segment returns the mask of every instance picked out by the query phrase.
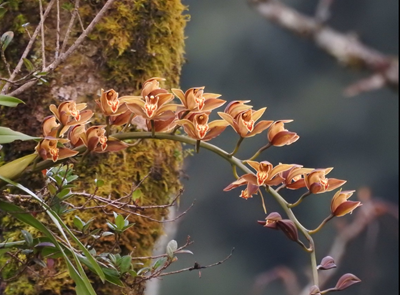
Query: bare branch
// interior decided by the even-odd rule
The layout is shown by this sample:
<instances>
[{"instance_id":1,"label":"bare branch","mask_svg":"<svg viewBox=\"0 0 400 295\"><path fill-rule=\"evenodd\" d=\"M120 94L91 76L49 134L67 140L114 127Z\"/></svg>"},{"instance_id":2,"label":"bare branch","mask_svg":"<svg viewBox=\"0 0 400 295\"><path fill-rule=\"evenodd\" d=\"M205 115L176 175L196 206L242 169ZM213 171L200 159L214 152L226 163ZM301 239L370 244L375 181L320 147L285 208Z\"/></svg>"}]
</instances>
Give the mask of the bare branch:
<instances>
[{"instance_id":1,"label":"bare branch","mask_svg":"<svg viewBox=\"0 0 400 295\"><path fill-rule=\"evenodd\" d=\"M67 30L65 34L62 46L60 53L61 54L64 52L68 43L68 40L70 36L72 29L73 26L75 22L76 17L78 13L79 5L79 0L76 0L75 2L75 6L73 11L71 17Z\"/></svg>"},{"instance_id":2,"label":"bare branch","mask_svg":"<svg viewBox=\"0 0 400 295\"><path fill-rule=\"evenodd\" d=\"M42 68L43 72L46 67L46 63L45 48L45 36L44 27L43 8L42 2L43 1L39 0L40 13L40 17L41 21L40 21L41 39L42 58Z\"/></svg>"},{"instance_id":3,"label":"bare branch","mask_svg":"<svg viewBox=\"0 0 400 295\"><path fill-rule=\"evenodd\" d=\"M398 59L381 53L374 49L369 47L362 43L353 36L349 34L344 34L322 24L320 19L310 17L300 13L276 0L248 0L258 12L258 13L268 20L301 37L310 39L320 48L332 56L342 65L352 67L356 66L364 68L373 74L373 78L362 81L362 85L354 86L346 91L346 95L355 95L363 91L368 91L386 86L398 90L398 74L399 68ZM329 0L325 0L318 14L322 14L321 9L326 11L329 6ZM323 16L322 21L323 19L327 16Z\"/></svg>"},{"instance_id":4,"label":"bare branch","mask_svg":"<svg viewBox=\"0 0 400 295\"><path fill-rule=\"evenodd\" d=\"M57 0L57 6L56 4L57 11L57 15L56 32L56 44L55 55L55 59L57 59L59 55L60 45L60 5L59 0Z\"/></svg>"},{"instance_id":5,"label":"bare branch","mask_svg":"<svg viewBox=\"0 0 400 295\"><path fill-rule=\"evenodd\" d=\"M235 248L233 248L228 256L222 260L215 263L204 266L202 266L198 263L196 261L192 267L190 267L174 271L163 273L162 273L159 275L160 277L170 275L179 273L187 271L198 270L205 269L211 267L213 267L219 265L223 263L232 257Z\"/></svg>"},{"instance_id":6,"label":"bare branch","mask_svg":"<svg viewBox=\"0 0 400 295\"><path fill-rule=\"evenodd\" d=\"M10 81L13 81L18 73L19 73L23 64L23 59L26 58L31 49L36 38L40 30L42 22L46 19L55 1L56 0L51 0L51 1L48 5L43 15L42 19L36 28L25 49L19 61L12 74L9 78ZM6 94L8 91L9 86L10 88L10 83L6 83L2 89L0 94ZM33 85L37 82L29 82L23 85L29 84ZM20 91L18 94L21 93Z\"/></svg>"},{"instance_id":7,"label":"bare branch","mask_svg":"<svg viewBox=\"0 0 400 295\"><path fill-rule=\"evenodd\" d=\"M92 32L95 26L102 18L106 12L114 2L116 0L108 0L89 25L82 33L77 39L71 47L64 53L60 54L59 58L56 59L42 71L47 72L51 72L59 66L63 62L80 46L87 36L89 34ZM16 96L25 91L31 87L36 84L36 80L32 81L26 83L10 93L9 96ZM4 87L3 89L4 93L8 87ZM48 6L56 1L52 0ZM44 15L46 17L46 11ZM12 81L14 77L11 79ZM20 67L18 70L19 71ZM22 61L22 57L21 60Z\"/></svg>"}]
</instances>

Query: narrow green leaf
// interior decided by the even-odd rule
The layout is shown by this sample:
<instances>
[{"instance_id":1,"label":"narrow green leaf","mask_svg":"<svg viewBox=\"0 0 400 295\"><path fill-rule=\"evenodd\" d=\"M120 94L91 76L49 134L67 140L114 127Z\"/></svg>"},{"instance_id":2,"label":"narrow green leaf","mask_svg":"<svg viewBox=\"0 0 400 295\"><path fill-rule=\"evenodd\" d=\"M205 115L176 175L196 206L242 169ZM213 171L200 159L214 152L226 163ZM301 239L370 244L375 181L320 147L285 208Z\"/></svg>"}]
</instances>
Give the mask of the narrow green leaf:
<instances>
[{"instance_id":1,"label":"narrow green leaf","mask_svg":"<svg viewBox=\"0 0 400 295\"><path fill-rule=\"evenodd\" d=\"M16 177L24 171L27 167L37 156L37 154L31 154L17 159L6 164L0 167L0 176L4 177L8 179L12 179Z\"/></svg>"},{"instance_id":2,"label":"narrow green leaf","mask_svg":"<svg viewBox=\"0 0 400 295\"><path fill-rule=\"evenodd\" d=\"M73 223L77 229L78 228L81 232L85 224L80 217L76 216L75 216L73 220Z\"/></svg>"},{"instance_id":3,"label":"narrow green leaf","mask_svg":"<svg viewBox=\"0 0 400 295\"><path fill-rule=\"evenodd\" d=\"M21 232L25 240L28 247L31 247L33 244L33 239L32 235L28 232L24 230L21 230Z\"/></svg>"},{"instance_id":4,"label":"narrow green leaf","mask_svg":"<svg viewBox=\"0 0 400 295\"><path fill-rule=\"evenodd\" d=\"M152 267L153 270L157 269L159 267L165 263L167 259L164 257L159 259L154 263L154 265Z\"/></svg>"},{"instance_id":5,"label":"narrow green leaf","mask_svg":"<svg viewBox=\"0 0 400 295\"><path fill-rule=\"evenodd\" d=\"M30 59L24 58L23 57L23 61L25 66L29 72L32 72L34 70L34 66L33 65L29 60Z\"/></svg>"},{"instance_id":6,"label":"narrow green leaf","mask_svg":"<svg viewBox=\"0 0 400 295\"><path fill-rule=\"evenodd\" d=\"M52 196L53 196L57 193L57 189L54 184L50 183L51 184L48 184L47 188Z\"/></svg>"},{"instance_id":7,"label":"narrow green leaf","mask_svg":"<svg viewBox=\"0 0 400 295\"><path fill-rule=\"evenodd\" d=\"M78 246L84 254L93 265L94 270L101 280L104 282L105 278L104 274L97 262L87 249L79 240L73 233L63 222L59 216L41 199L35 194L27 188L18 183L12 181L1 176L0 175L0 179L1 179L18 188L22 190L30 195L40 203L54 223L58 228L60 232L63 236L68 245L72 247L69 243L69 241L63 230L64 229L72 239ZM91 284L85 273L83 268L78 259L75 252L71 250L71 252L74 257L80 275L85 283L87 289L94 291L86 294L95 294L95 293Z\"/></svg>"},{"instance_id":8,"label":"narrow green leaf","mask_svg":"<svg viewBox=\"0 0 400 295\"><path fill-rule=\"evenodd\" d=\"M9 107L15 107L20 103L24 103L23 101L17 98L11 96L1 95L0 96L0 105L1 105Z\"/></svg>"},{"instance_id":9,"label":"narrow green leaf","mask_svg":"<svg viewBox=\"0 0 400 295\"><path fill-rule=\"evenodd\" d=\"M65 200L72 195L71 192L72 191L68 188L65 188L60 191L62 192L60 192L56 195L59 199L64 200Z\"/></svg>"},{"instance_id":10,"label":"narrow green leaf","mask_svg":"<svg viewBox=\"0 0 400 295\"><path fill-rule=\"evenodd\" d=\"M0 126L0 144L9 143L10 143L16 140L23 140L21 141L30 140L38 140L42 138L38 137L33 137L11 129L7 127L4 127Z\"/></svg>"},{"instance_id":11,"label":"narrow green leaf","mask_svg":"<svg viewBox=\"0 0 400 295\"><path fill-rule=\"evenodd\" d=\"M89 286L85 281L79 274L59 243L53 235L47 228L45 225L44 225L30 214L28 214L19 207L13 204L5 202L0 199L0 206L2 210L12 215L19 220L34 227L39 230L51 240L58 250L62 253L67 265L70 275L76 284L76 289L81 291L79 294L77 290L77 294L81 295L85 295L89 294L92 295L96 295L96 294L88 280ZM1 180L7 181L6 179L0 176Z\"/></svg>"}]
</instances>

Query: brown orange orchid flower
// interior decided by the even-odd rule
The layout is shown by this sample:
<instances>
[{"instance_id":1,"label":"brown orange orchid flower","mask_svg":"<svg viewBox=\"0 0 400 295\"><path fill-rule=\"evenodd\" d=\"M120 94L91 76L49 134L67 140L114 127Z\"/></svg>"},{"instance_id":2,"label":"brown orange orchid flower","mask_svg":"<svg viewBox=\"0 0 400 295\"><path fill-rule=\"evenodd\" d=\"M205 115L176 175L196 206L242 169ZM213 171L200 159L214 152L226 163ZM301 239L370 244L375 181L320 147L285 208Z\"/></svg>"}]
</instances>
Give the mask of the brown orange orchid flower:
<instances>
[{"instance_id":1,"label":"brown orange orchid flower","mask_svg":"<svg viewBox=\"0 0 400 295\"><path fill-rule=\"evenodd\" d=\"M280 120L273 123L272 124L268 132L268 139L270 143L271 144L275 146L280 146L289 145L293 143L299 139L299 137L296 132L291 132L284 128L284 124L287 123L294 121L292 120Z\"/></svg>"},{"instance_id":2,"label":"brown orange orchid flower","mask_svg":"<svg viewBox=\"0 0 400 295\"><path fill-rule=\"evenodd\" d=\"M50 105L50 110L61 124L63 126L59 132L60 137L72 126L86 123L93 115L93 111L89 110L84 110L88 104L84 103L80 103L78 104L74 101L64 101L57 107L53 104Z\"/></svg>"},{"instance_id":3,"label":"brown orange orchid flower","mask_svg":"<svg viewBox=\"0 0 400 295\"><path fill-rule=\"evenodd\" d=\"M48 116L44 118L43 123L43 135L45 136L56 137L60 126L59 122L58 124L55 116Z\"/></svg>"},{"instance_id":4,"label":"brown orange orchid flower","mask_svg":"<svg viewBox=\"0 0 400 295\"><path fill-rule=\"evenodd\" d=\"M274 167L270 162L266 161L259 162L253 161L246 161L251 167L257 171L256 176L257 185L261 186L262 185L266 185L275 186L280 184L286 180L281 176L281 173L292 168L296 164L279 164Z\"/></svg>"},{"instance_id":5,"label":"brown orange orchid flower","mask_svg":"<svg viewBox=\"0 0 400 295\"><path fill-rule=\"evenodd\" d=\"M100 108L102 113L106 116L110 116L110 121L111 125L123 125L127 123L132 113L128 109L126 105L123 97L119 99L119 94L114 90L112 89L105 91L102 88L100 98L96 103Z\"/></svg>"},{"instance_id":6,"label":"brown orange orchid flower","mask_svg":"<svg viewBox=\"0 0 400 295\"><path fill-rule=\"evenodd\" d=\"M348 191L344 191L338 190L335 194L332 199L331 204L331 212L333 216L339 217L343 216L347 214L352 213L353 210L362 205L361 202L357 201L348 201L348 200L352 195L355 191L355 190Z\"/></svg>"},{"instance_id":7,"label":"brown orange orchid flower","mask_svg":"<svg viewBox=\"0 0 400 295\"><path fill-rule=\"evenodd\" d=\"M226 108L224 112L218 112L218 115L223 119L230 124L235 131L237 133L243 138L255 136L265 130L271 125L273 121L263 120L256 124L254 123L262 116L266 109L266 107L256 111L251 109L251 106L245 105L246 101L234 101L229 104Z\"/></svg>"},{"instance_id":8,"label":"brown orange orchid flower","mask_svg":"<svg viewBox=\"0 0 400 295\"><path fill-rule=\"evenodd\" d=\"M189 137L198 140L207 141L212 139L221 134L225 130L228 125L228 123L223 120L216 120L212 122L208 123L209 117L208 113L193 113L186 119L177 120L175 124L182 126Z\"/></svg>"},{"instance_id":9,"label":"brown orange orchid flower","mask_svg":"<svg viewBox=\"0 0 400 295\"><path fill-rule=\"evenodd\" d=\"M168 104L174 99L174 95L170 93L166 90L159 87L159 81L165 79L159 78L151 78L144 83L142 91L140 96L129 96L121 97L126 103L129 110L135 114L141 116L147 120L166 120L170 118L176 116L174 112L179 105L175 104Z\"/></svg>"},{"instance_id":10,"label":"brown orange orchid flower","mask_svg":"<svg viewBox=\"0 0 400 295\"><path fill-rule=\"evenodd\" d=\"M281 173L281 177L285 179L284 183L286 188L289 189L294 190L302 188L306 186L304 179L304 175L306 175L316 169L312 168L305 168L300 165L294 165L292 168Z\"/></svg>"},{"instance_id":11,"label":"brown orange orchid flower","mask_svg":"<svg viewBox=\"0 0 400 295\"><path fill-rule=\"evenodd\" d=\"M178 108L178 111L184 110L187 111L204 111L202 112L210 111L223 105L226 101L221 99L217 99L222 95L211 93L204 93L204 87L196 87L188 89L185 93L180 89L170 89L175 95L182 103L183 107Z\"/></svg>"},{"instance_id":12,"label":"brown orange orchid flower","mask_svg":"<svg viewBox=\"0 0 400 295\"><path fill-rule=\"evenodd\" d=\"M246 200L253 197L254 194L258 194L259 186L248 180L242 177L233 182L225 188L224 187L223 191L229 191L240 186L246 185L247 186L246 189L242 190L240 196L242 198Z\"/></svg>"},{"instance_id":13,"label":"brown orange orchid flower","mask_svg":"<svg viewBox=\"0 0 400 295\"><path fill-rule=\"evenodd\" d=\"M69 141L70 140L51 137L45 137L35 148L36 152L41 156L43 160L51 159L54 162L65 158L72 157L79 153L78 151L74 151L59 145L59 143L61 144L69 142Z\"/></svg>"},{"instance_id":14,"label":"brown orange orchid flower","mask_svg":"<svg viewBox=\"0 0 400 295\"><path fill-rule=\"evenodd\" d=\"M269 185L270 186L275 186L281 184L286 180L281 176L281 173L292 168L295 164L280 164L274 167L270 162L266 161L259 162L253 161L246 161L249 165L257 171L256 174L251 173L243 175L226 187L223 191L228 191L235 188L243 185L247 185L247 188L241 193L241 197L246 199L252 197L252 195L257 193L259 186Z\"/></svg>"},{"instance_id":15,"label":"brown orange orchid flower","mask_svg":"<svg viewBox=\"0 0 400 295\"><path fill-rule=\"evenodd\" d=\"M334 168L328 168L324 169L316 169L309 173L310 174L305 175L304 180L307 188L311 193L316 194L322 193L326 192L331 191L341 186L347 182L348 181L332 178L326 178L325 175L329 173Z\"/></svg>"},{"instance_id":16,"label":"brown orange orchid flower","mask_svg":"<svg viewBox=\"0 0 400 295\"><path fill-rule=\"evenodd\" d=\"M128 147L129 146L125 143L110 136L108 138L106 135L105 125L95 126L90 127L86 130L84 125L78 125L71 129L68 135L72 145L75 146L85 145L91 153L92 152L101 153L106 152L119 151Z\"/></svg>"}]
</instances>

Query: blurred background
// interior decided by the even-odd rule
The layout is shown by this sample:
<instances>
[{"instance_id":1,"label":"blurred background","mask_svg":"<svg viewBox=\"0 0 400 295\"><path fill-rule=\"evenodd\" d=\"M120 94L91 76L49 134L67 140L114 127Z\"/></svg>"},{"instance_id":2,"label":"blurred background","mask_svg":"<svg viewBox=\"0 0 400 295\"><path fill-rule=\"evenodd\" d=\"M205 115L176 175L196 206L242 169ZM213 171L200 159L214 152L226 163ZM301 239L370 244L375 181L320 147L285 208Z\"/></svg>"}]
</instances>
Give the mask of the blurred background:
<instances>
[{"instance_id":1,"label":"blurred background","mask_svg":"<svg viewBox=\"0 0 400 295\"><path fill-rule=\"evenodd\" d=\"M399 165L399 105L398 94L386 88L349 98L343 95L344 88L369 74L340 67L336 61L309 41L293 35L262 18L245 0L186 0L191 18L187 28L187 63L184 67L181 83L182 90L197 86L206 86L206 92L220 93L225 101L250 99L255 109L268 106L262 120L294 119L285 127L301 136L294 145L266 150L257 160L267 160L275 165L279 163L295 163L314 168L336 168L327 176L347 180L343 190L369 188L373 200L389 202L392 212L376 218L346 248L346 253L336 273L326 286L333 287L342 274L352 272L364 282L339 293L343 295L398 294L398 229ZM180 255L174 269L192 266L195 261L204 266L222 260L235 248L233 257L219 266L203 270L200 279L198 270L162 278L160 295L242 295L287 294L282 280L272 280L275 267L285 266L297 273L300 286L308 282L309 256L280 232L265 229L255 221L265 219L259 196L246 201L238 197L241 189L223 192L223 188L234 180L229 164L204 149L199 155L187 158L185 172L189 178L184 180L185 192L180 205L180 211L185 210L195 199L195 205L180 221L176 239L181 246L189 235L195 243L189 248L195 255ZM386 54L398 56L398 0L351 0L334 2L331 8L332 16L327 24L340 31L357 35L366 44ZM332 192L308 197L295 212L306 227L315 228L328 213ZM339 227L346 228L356 216L356 212L328 224L315 237L318 261L328 254ZM265 133L245 141L237 156L243 160L267 142ZM211 142L229 151L233 150L238 137L230 127L222 135ZM304 13L314 14L318 1L284 1ZM265 194L268 212L279 210L273 198ZM290 201L295 201L299 195L282 193ZM254 291L256 280L260 287Z\"/></svg>"}]
</instances>

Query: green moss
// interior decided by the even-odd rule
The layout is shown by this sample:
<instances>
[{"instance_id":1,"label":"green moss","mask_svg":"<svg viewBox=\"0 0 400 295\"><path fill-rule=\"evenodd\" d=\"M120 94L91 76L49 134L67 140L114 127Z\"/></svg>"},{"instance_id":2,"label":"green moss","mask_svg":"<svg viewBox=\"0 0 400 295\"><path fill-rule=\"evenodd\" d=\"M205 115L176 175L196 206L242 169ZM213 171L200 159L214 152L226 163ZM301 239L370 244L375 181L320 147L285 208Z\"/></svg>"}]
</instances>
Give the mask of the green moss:
<instances>
[{"instance_id":1,"label":"green moss","mask_svg":"<svg viewBox=\"0 0 400 295\"><path fill-rule=\"evenodd\" d=\"M103 44L105 49L103 53L105 64L103 75L111 83L110 87L118 88L125 87L139 89L142 82L153 76L165 77L169 86L178 85L182 65L184 61L183 55L184 51L184 34L182 29L188 20L188 16L183 14L186 8L179 0L144 0L134 1L125 0L117 2L107 18L99 24L97 30L89 37Z\"/></svg>"},{"instance_id":2,"label":"green moss","mask_svg":"<svg viewBox=\"0 0 400 295\"><path fill-rule=\"evenodd\" d=\"M6 288L4 292L4 294L27 295L35 295L38 293L37 292L32 284L33 283L29 281L27 277L22 276L19 280L14 282L8 283Z\"/></svg>"}]
</instances>

